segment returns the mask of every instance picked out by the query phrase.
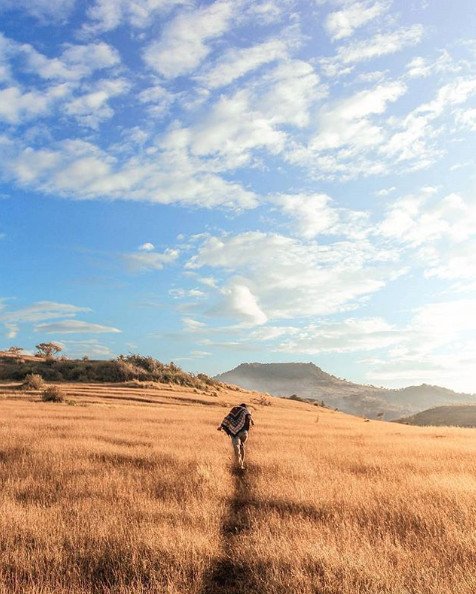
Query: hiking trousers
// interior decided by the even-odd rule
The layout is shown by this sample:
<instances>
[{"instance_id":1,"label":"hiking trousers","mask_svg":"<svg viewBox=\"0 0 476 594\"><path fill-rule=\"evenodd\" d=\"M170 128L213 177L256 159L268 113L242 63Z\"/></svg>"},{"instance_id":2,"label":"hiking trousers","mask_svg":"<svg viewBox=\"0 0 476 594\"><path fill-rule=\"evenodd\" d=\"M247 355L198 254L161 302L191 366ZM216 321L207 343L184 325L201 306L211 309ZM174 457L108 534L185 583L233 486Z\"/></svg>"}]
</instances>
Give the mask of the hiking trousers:
<instances>
[{"instance_id":1,"label":"hiking trousers","mask_svg":"<svg viewBox=\"0 0 476 594\"><path fill-rule=\"evenodd\" d=\"M237 434L231 438L235 456L236 461L239 466L243 468L245 456L245 443L248 437L248 431L244 429Z\"/></svg>"}]
</instances>

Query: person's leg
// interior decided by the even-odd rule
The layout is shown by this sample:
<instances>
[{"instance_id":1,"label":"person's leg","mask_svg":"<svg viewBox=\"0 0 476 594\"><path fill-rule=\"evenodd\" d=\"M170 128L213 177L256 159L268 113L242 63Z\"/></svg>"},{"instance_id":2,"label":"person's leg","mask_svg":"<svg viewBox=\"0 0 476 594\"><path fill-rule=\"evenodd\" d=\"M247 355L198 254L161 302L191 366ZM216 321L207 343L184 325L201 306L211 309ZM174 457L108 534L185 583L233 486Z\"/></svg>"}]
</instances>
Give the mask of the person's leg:
<instances>
[{"instance_id":1,"label":"person's leg","mask_svg":"<svg viewBox=\"0 0 476 594\"><path fill-rule=\"evenodd\" d=\"M237 435L232 437L232 443L234 451L236 463L241 467L242 466L241 445L241 441L239 435Z\"/></svg>"},{"instance_id":2,"label":"person's leg","mask_svg":"<svg viewBox=\"0 0 476 594\"><path fill-rule=\"evenodd\" d=\"M245 457L245 443L248 437L248 432L244 430L240 432L240 445L241 463L241 467L245 466L244 465Z\"/></svg>"}]
</instances>

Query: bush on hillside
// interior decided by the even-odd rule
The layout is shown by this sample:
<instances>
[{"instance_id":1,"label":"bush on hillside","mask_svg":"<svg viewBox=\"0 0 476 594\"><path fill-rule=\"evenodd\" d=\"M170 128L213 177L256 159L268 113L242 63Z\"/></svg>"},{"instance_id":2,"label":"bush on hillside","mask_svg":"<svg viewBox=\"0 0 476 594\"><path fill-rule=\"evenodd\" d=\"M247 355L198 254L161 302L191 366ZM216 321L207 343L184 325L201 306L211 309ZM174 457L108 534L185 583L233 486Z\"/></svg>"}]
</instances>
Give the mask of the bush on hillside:
<instances>
[{"instance_id":1,"label":"bush on hillside","mask_svg":"<svg viewBox=\"0 0 476 594\"><path fill-rule=\"evenodd\" d=\"M44 380L42 376L38 374L30 373L25 378L21 386L22 390L38 390L43 388L45 384Z\"/></svg>"},{"instance_id":2,"label":"bush on hillside","mask_svg":"<svg viewBox=\"0 0 476 594\"><path fill-rule=\"evenodd\" d=\"M195 388L205 391L222 386L220 382L203 374L194 375L186 372L172 362L165 364L151 357L133 354L126 356L122 355L114 360L62 360L51 358L47 360L43 359L31 360L24 362L12 359L0 363L0 380L7 380L24 381L29 374L40 374L46 382L95 382L120 383L132 381L166 383Z\"/></svg>"},{"instance_id":3,"label":"bush on hillside","mask_svg":"<svg viewBox=\"0 0 476 594\"><path fill-rule=\"evenodd\" d=\"M47 402L51 402L60 403L65 401L65 395L63 391L60 387L56 386L50 386L44 390L42 394L42 401Z\"/></svg>"}]
</instances>

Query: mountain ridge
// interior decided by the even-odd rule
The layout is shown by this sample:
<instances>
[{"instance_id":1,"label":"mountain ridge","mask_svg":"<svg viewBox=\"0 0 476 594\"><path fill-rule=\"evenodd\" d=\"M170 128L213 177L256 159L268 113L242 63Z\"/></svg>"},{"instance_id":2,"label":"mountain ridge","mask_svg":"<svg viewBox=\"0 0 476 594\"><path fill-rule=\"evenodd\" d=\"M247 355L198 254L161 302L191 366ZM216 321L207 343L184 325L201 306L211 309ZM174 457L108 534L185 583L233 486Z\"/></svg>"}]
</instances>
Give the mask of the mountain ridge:
<instances>
[{"instance_id":1,"label":"mountain ridge","mask_svg":"<svg viewBox=\"0 0 476 594\"><path fill-rule=\"evenodd\" d=\"M397 389L393 389L355 383L329 374L313 363L290 362L286 363L243 363L231 370L217 375L215 379L251 390L266 392L273 395L288 397L294 395L319 401L324 400L326 404L349 413L375 418L384 417L389 420L394 420L417 413L429 408L453 404L476 404L476 395L456 392L447 388L425 384Z\"/></svg>"}]
</instances>

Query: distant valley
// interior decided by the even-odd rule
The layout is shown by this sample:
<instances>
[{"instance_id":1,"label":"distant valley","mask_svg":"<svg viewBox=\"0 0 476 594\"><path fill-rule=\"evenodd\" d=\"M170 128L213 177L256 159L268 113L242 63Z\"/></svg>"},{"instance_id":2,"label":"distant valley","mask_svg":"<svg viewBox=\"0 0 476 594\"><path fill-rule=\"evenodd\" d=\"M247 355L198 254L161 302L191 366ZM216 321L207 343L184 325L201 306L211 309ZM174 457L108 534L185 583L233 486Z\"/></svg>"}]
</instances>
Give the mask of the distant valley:
<instances>
[{"instance_id":1,"label":"distant valley","mask_svg":"<svg viewBox=\"0 0 476 594\"><path fill-rule=\"evenodd\" d=\"M400 389L386 389L374 386L353 383L325 372L313 363L243 363L234 369L216 376L219 381L240 386L247 389L263 392L278 396L294 396L323 402L329 406L350 413L372 418L384 418L388 420L397 420L434 407L462 404L476 404L476 394L457 393L446 388L424 384Z\"/></svg>"}]
</instances>

